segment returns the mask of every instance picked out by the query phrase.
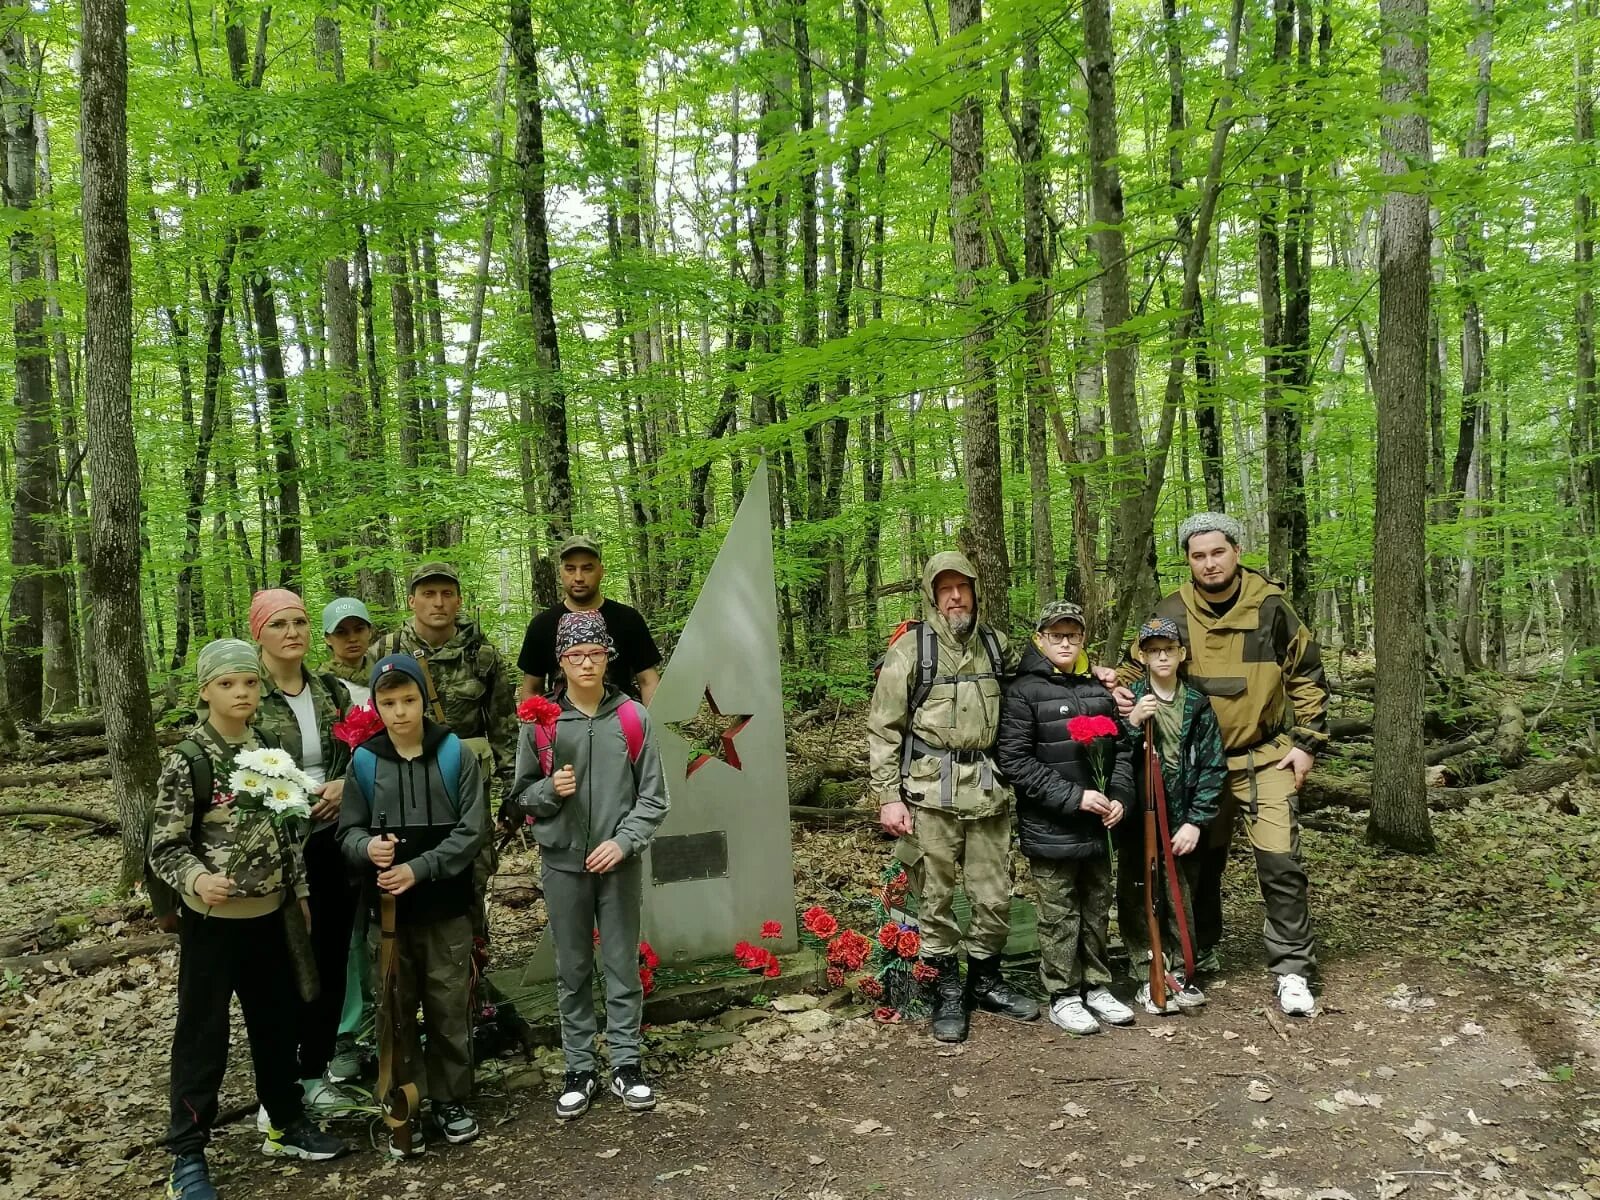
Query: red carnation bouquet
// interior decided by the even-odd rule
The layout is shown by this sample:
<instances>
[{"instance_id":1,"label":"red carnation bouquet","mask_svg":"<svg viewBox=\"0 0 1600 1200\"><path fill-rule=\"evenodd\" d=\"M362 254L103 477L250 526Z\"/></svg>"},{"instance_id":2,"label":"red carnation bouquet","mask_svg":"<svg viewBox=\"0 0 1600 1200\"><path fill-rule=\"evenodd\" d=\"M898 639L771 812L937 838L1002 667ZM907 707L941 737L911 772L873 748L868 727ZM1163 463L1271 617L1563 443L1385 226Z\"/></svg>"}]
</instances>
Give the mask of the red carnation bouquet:
<instances>
[{"instance_id":1,"label":"red carnation bouquet","mask_svg":"<svg viewBox=\"0 0 1600 1200\"><path fill-rule=\"evenodd\" d=\"M553 725L559 717L561 710L559 704L543 696L530 696L519 704L516 711L519 719L525 723L535 723L547 726Z\"/></svg>"},{"instance_id":2,"label":"red carnation bouquet","mask_svg":"<svg viewBox=\"0 0 1600 1200\"><path fill-rule=\"evenodd\" d=\"M349 709L343 718L335 723L332 729L333 736L353 750L384 729L382 720L372 701L368 701Z\"/></svg>"},{"instance_id":3,"label":"red carnation bouquet","mask_svg":"<svg viewBox=\"0 0 1600 1200\"><path fill-rule=\"evenodd\" d=\"M1104 715L1081 715L1069 719L1065 725L1072 740L1084 747L1084 751L1090 762L1091 771L1097 790L1105 795L1107 787L1107 759L1122 729L1115 719ZM1108 856L1112 854L1111 832L1108 827L1106 833Z\"/></svg>"}]
</instances>

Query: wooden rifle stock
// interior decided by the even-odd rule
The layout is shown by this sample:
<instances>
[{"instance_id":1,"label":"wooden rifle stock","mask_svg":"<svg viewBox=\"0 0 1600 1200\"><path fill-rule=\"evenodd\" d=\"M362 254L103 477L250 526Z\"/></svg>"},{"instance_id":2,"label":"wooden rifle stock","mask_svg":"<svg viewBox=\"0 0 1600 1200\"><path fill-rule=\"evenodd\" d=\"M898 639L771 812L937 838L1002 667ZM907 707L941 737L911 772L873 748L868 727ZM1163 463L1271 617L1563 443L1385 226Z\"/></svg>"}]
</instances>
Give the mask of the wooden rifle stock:
<instances>
[{"instance_id":1,"label":"wooden rifle stock","mask_svg":"<svg viewBox=\"0 0 1600 1200\"><path fill-rule=\"evenodd\" d=\"M415 1122L420 1104L420 1096L416 1083L410 1082L396 1086L394 1081L398 1031L400 1024L400 998L396 938L396 897L380 889L379 900L381 939L378 959L380 1019L378 1023L378 1071L376 1094L393 1143L402 1153L410 1154L415 1138ZM385 822L380 820L380 837L386 834Z\"/></svg>"},{"instance_id":2,"label":"wooden rifle stock","mask_svg":"<svg viewBox=\"0 0 1600 1200\"><path fill-rule=\"evenodd\" d=\"M1158 840L1157 789L1160 782L1160 761L1154 746L1152 721L1147 721L1145 727L1144 848L1144 895L1150 951L1149 988L1151 1001L1158 1011L1164 1011L1167 1003L1167 978L1157 905L1157 893L1160 859Z\"/></svg>"}]
</instances>

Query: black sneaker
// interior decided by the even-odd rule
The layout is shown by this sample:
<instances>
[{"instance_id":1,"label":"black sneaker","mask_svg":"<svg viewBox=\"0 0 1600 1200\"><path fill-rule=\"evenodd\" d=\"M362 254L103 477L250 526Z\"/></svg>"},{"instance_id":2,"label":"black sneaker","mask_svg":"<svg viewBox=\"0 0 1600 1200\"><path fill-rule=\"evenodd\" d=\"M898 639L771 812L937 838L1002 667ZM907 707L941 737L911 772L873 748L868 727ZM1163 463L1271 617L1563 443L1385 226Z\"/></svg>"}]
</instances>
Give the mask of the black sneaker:
<instances>
[{"instance_id":1,"label":"black sneaker","mask_svg":"<svg viewBox=\"0 0 1600 1200\"><path fill-rule=\"evenodd\" d=\"M197 1151L175 1157L166 1185L165 1195L168 1200L217 1200L218 1195L210 1181L204 1153Z\"/></svg>"},{"instance_id":2,"label":"black sneaker","mask_svg":"<svg viewBox=\"0 0 1600 1200\"><path fill-rule=\"evenodd\" d=\"M336 1158L348 1152L348 1147L339 1139L323 1131L303 1117L282 1131L274 1129L269 1132L262 1146L263 1155L277 1157L288 1157L311 1161L323 1161Z\"/></svg>"},{"instance_id":3,"label":"black sneaker","mask_svg":"<svg viewBox=\"0 0 1600 1200\"><path fill-rule=\"evenodd\" d=\"M598 1077L594 1071L573 1072L569 1070L565 1075L563 1087L556 1104L556 1116L563 1120L576 1118L587 1112L599 1087Z\"/></svg>"},{"instance_id":4,"label":"black sneaker","mask_svg":"<svg viewBox=\"0 0 1600 1200\"><path fill-rule=\"evenodd\" d=\"M627 1109L633 1112L643 1112L652 1110L657 1102L654 1092L636 1063L616 1067L611 1074L610 1090L613 1095L621 1099Z\"/></svg>"},{"instance_id":5,"label":"black sneaker","mask_svg":"<svg viewBox=\"0 0 1600 1200\"><path fill-rule=\"evenodd\" d=\"M435 1122L446 1141L452 1144L462 1144L470 1142L479 1136L480 1128L472 1115L464 1105L457 1103L440 1103L434 1107Z\"/></svg>"}]
</instances>

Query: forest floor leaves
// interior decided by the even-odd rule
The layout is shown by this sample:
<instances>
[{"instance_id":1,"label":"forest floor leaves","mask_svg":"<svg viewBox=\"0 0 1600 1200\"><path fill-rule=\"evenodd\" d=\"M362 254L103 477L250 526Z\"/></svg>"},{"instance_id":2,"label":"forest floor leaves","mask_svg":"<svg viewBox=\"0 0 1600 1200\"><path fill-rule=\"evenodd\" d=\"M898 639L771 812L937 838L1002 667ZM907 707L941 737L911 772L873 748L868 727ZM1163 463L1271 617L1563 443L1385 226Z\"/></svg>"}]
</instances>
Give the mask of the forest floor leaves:
<instances>
[{"instance_id":1,"label":"forest floor leaves","mask_svg":"<svg viewBox=\"0 0 1600 1200\"><path fill-rule=\"evenodd\" d=\"M979 1018L966 1045L938 1046L920 1024L877 1026L839 994L787 1012L757 1007L651 1032L649 1055L664 1101L654 1115L630 1119L609 1102L567 1127L550 1113L554 1053L494 1064L482 1077L481 1142L394 1167L369 1147L368 1125L356 1119L336 1127L362 1150L336 1163L300 1168L262 1159L249 1120L226 1124L213 1146L214 1175L228 1198L597 1195L852 1200L873 1195L982 1198L1214 1195L1289 1200L1415 1196L1600 1198L1600 791L1580 784L1549 795L1505 798L1434 816L1441 852L1428 860L1388 855L1365 846L1359 819L1326 812L1304 837L1324 970L1323 1014L1311 1022L1273 1020L1248 857L1237 855L1229 876L1227 967L1205 1011L1075 1040L1046 1024L1021 1026ZM172 951L83 975L6 976L0 989L0 1198L155 1196L168 1160L161 1150L176 968ZM118 842L71 825L0 824L0 928L19 929L50 915L108 910ZM885 851L864 820L856 833L794 831L799 907L819 901L864 923ZM513 960L543 926L541 902L494 914L501 955ZM252 1109L248 1064L239 1039L221 1108ZM136 921L84 925L76 946L149 930ZM77 785L71 803L107 807L105 786ZM505 873L532 871L532 854L508 854Z\"/></svg>"}]
</instances>

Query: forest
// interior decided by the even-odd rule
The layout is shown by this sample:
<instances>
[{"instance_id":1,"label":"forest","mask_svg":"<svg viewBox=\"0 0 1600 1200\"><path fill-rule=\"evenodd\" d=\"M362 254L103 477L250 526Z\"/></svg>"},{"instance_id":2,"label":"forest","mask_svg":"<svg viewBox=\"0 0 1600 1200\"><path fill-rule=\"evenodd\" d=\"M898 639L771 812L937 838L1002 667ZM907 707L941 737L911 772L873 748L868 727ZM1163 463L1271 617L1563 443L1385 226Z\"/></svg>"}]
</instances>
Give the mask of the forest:
<instances>
[{"instance_id":1,"label":"forest","mask_svg":"<svg viewBox=\"0 0 1600 1200\"><path fill-rule=\"evenodd\" d=\"M253 589L290 585L316 606L341 593L395 615L408 562L446 555L463 571L470 608L504 650L555 592L552 547L574 529L605 544L609 592L638 606L669 646L757 460L771 465L786 685L797 712L860 700L887 632L914 609L925 555L959 544L978 564L988 621L1009 630L1060 594L1083 601L1103 658L1185 570L1172 533L1186 512L1225 509L1249 530L1246 561L1282 581L1331 659L1375 662L1373 810L1393 844L1426 847L1424 693L1480 671L1584 679L1599 640L1594 274L1594 2L1497 7L1486 0L1202 0L1123 3L700 0L477 8L413 0L360 5L7 0L0 43L9 321L0 321L0 485L9 496L3 740L16 746L16 725L103 707L120 808L153 780L152 709L175 703L200 644L239 630Z\"/></svg>"}]
</instances>

